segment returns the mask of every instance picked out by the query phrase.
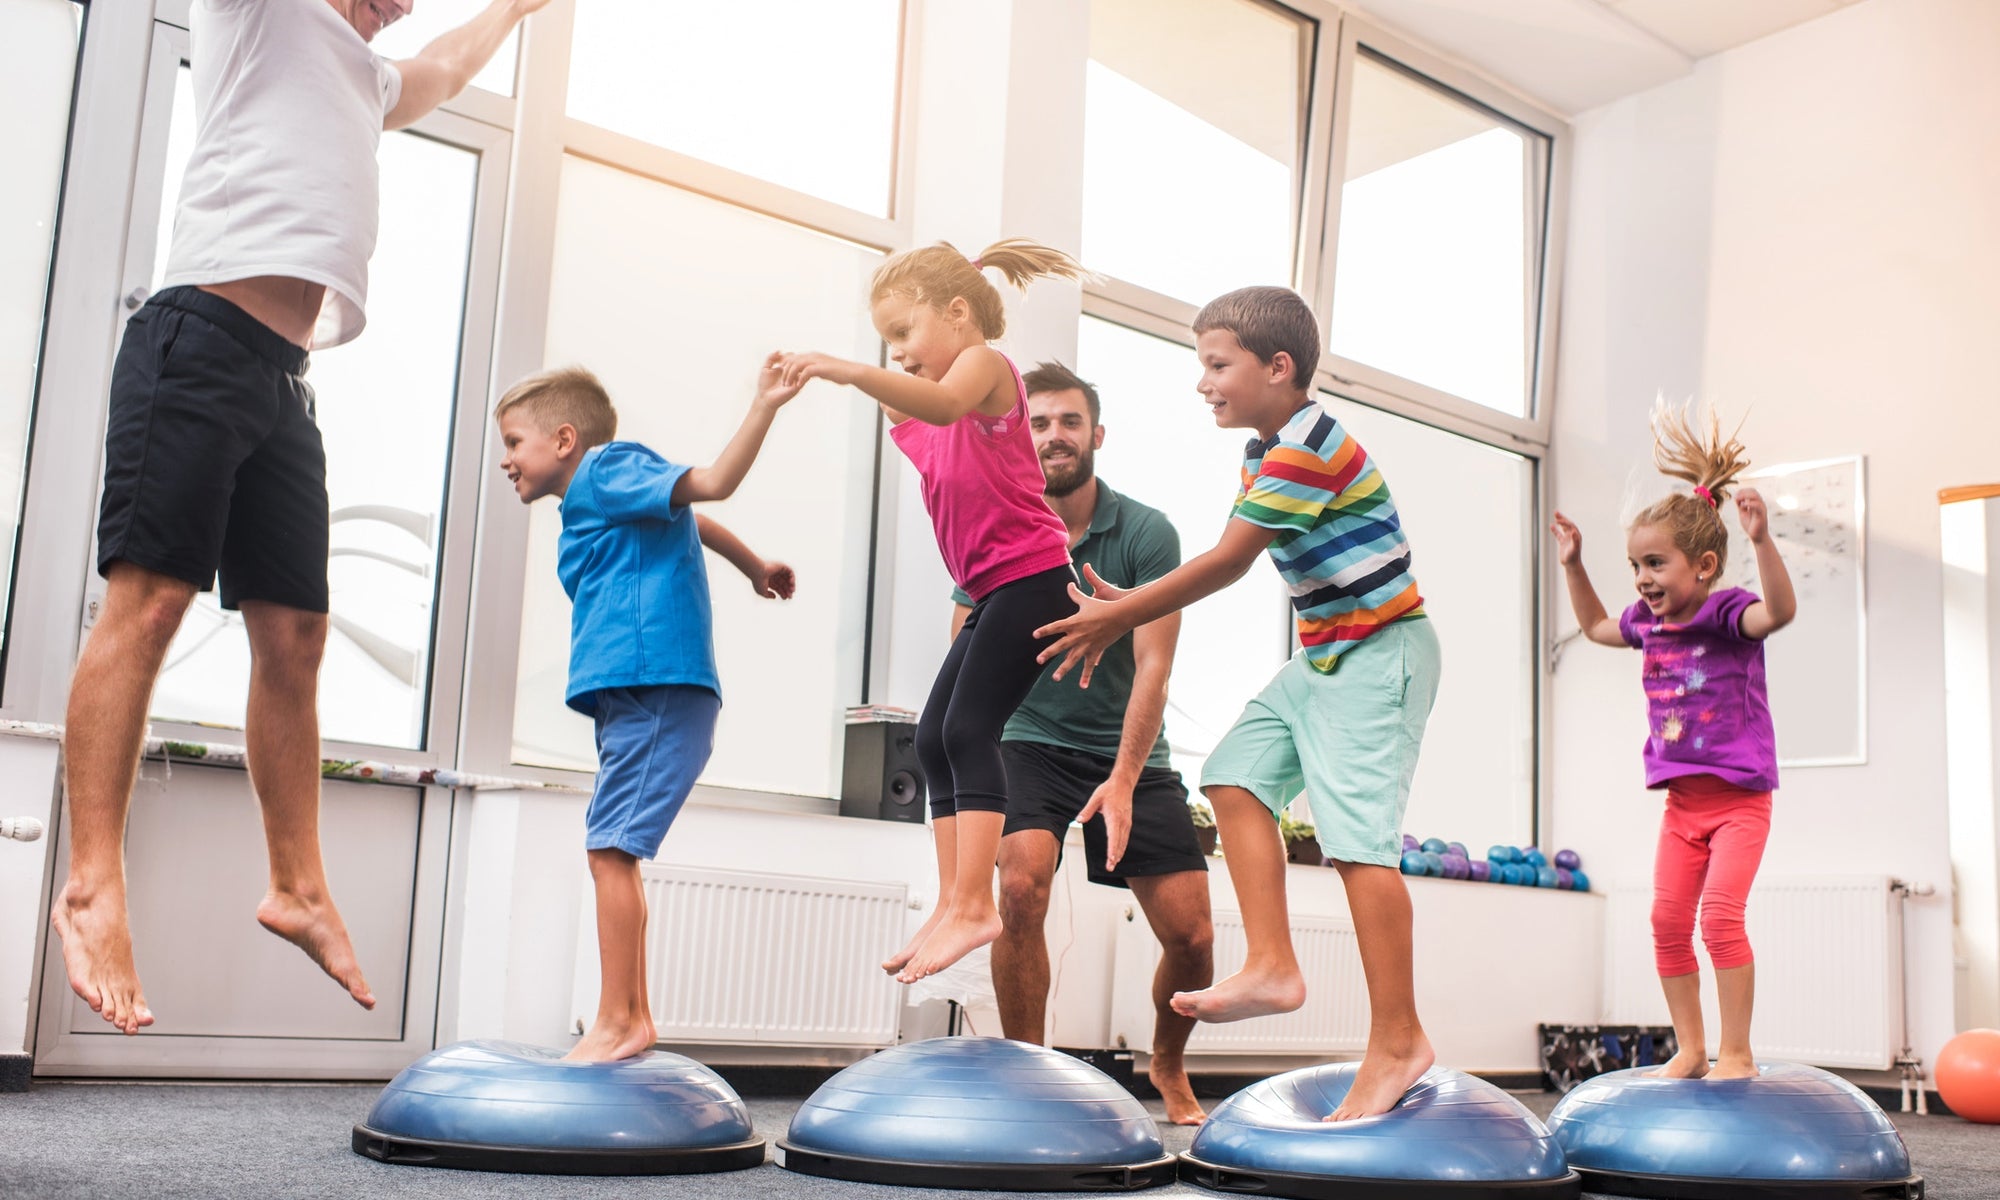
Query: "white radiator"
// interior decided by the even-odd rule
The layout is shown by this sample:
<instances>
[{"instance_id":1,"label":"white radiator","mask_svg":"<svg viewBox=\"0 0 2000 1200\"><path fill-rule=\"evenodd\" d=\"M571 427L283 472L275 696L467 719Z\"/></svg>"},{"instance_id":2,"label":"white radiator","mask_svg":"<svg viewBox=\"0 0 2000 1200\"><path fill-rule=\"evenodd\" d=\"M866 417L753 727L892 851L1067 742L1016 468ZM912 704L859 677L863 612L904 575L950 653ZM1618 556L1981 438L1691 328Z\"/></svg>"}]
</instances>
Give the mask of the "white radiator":
<instances>
[{"instance_id":1,"label":"white radiator","mask_svg":"<svg viewBox=\"0 0 2000 1200\"><path fill-rule=\"evenodd\" d=\"M647 932L648 993L661 1042L888 1047L897 1041L902 988L878 966L906 938L907 889L904 885L853 882L645 863L640 871L649 913ZM573 1011L585 1027L594 1018L600 993L593 897L587 886L582 906Z\"/></svg>"},{"instance_id":2,"label":"white radiator","mask_svg":"<svg viewBox=\"0 0 2000 1200\"><path fill-rule=\"evenodd\" d=\"M1349 920L1293 917L1292 939L1307 985L1307 1002L1295 1012L1231 1023L1197 1025L1186 1049L1191 1054L1308 1054L1318 1056L1361 1051L1366 1043L1369 1009L1355 934ZM1161 950L1136 905L1127 905L1119 917L1115 936L1111 1007L1112 1044L1142 1051L1151 1048L1155 1014L1150 988ZM1220 980L1235 972L1246 959L1246 939L1240 913L1218 910L1213 913L1215 979Z\"/></svg>"},{"instance_id":3,"label":"white radiator","mask_svg":"<svg viewBox=\"0 0 2000 1200\"><path fill-rule=\"evenodd\" d=\"M1888 876L1781 877L1757 882L1747 903L1747 933L1756 958L1755 1006L1750 1040L1757 1057L1857 1069L1887 1069L1893 1066L1901 1035L1901 955L1891 883ZM1606 922L1606 1023L1670 1024L1655 964L1650 922L1651 888L1621 888L1610 891ZM1711 1054L1719 1042L1714 975L1696 929L1696 953L1702 964L1704 1028Z\"/></svg>"}]
</instances>

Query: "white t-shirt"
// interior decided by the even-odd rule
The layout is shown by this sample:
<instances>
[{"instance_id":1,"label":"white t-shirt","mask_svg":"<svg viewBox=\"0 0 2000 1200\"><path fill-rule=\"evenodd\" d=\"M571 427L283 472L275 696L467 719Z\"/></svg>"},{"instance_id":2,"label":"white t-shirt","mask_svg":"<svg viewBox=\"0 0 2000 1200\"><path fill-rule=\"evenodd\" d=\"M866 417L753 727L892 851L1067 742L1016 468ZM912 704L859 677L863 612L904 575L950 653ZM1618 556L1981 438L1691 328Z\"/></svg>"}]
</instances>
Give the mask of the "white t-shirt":
<instances>
[{"instance_id":1,"label":"white t-shirt","mask_svg":"<svg viewBox=\"0 0 2000 1200\"><path fill-rule=\"evenodd\" d=\"M376 244L379 216L379 171L376 156L385 116L400 97L401 75L392 63L376 55L326 0L196 0L190 26L196 137L178 200L165 285L214 284L267 275L299 278L328 288L314 335L314 348L332 347L355 337L364 326L368 262Z\"/></svg>"}]
</instances>

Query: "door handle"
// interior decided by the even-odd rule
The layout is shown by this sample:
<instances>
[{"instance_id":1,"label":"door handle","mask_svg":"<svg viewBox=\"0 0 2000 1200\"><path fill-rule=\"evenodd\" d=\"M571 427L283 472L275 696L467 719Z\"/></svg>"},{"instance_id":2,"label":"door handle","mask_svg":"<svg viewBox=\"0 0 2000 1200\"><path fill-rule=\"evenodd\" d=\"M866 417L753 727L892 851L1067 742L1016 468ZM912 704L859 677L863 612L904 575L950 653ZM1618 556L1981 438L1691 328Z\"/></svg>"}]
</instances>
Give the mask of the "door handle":
<instances>
[{"instance_id":1,"label":"door handle","mask_svg":"<svg viewBox=\"0 0 2000 1200\"><path fill-rule=\"evenodd\" d=\"M150 296L150 289L142 285L132 288L123 298L123 307L129 311L135 311L143 305Z\"/></svg>"}]
</instances>

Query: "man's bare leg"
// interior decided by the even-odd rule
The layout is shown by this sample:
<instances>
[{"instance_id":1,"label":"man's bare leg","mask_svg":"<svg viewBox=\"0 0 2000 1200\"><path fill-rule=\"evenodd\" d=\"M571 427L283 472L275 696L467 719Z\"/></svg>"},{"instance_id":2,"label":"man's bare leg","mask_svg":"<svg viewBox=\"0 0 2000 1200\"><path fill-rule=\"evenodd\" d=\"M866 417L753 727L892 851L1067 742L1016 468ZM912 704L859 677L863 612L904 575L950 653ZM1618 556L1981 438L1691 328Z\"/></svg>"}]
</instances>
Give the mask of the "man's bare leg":
<instances>
[{"instance_id":1,"label":"man's bare leg","mask_svg":"<svg viewBox=\"0 0 2000 1200\"><path fill-rule=\"evenodd\" d=\"M598 1012L586 1036L565 1057L570 1061L601 1062L627 1058L650 1050L657 1039L646 990L645 967L645 930L647 915L638 858L614 848L587 851L595 889L601 984Z\"/></svg>"},{"instance_id":2,"label":"man's bare leg","mask_svg":"<svg viewBox=\"0 0 2000 1200\"><path fill-rule=\"evenodd\" d=\"M1148 1077L1165 1102L1170 1122L1180 1125L1195 1125L1205 1120L1205 1113L1195 1097L1185 1069L1185 1048L1196 1022L1174 1011L1171 1002L1174 994L1206 988L1213 980L1213 931L1206 871L1184 871L1158 876L1132 878L1127 881L1164 952L1153 980L1152 995L1156 1014Z\"/></svg>"},{"instance_id":3,"label":"man's bare leg","mask_svg":"<svg viewBox=\"0 0 2000 1200\"><path fill-rule=\"evenodd\" d=\"M1003 931L993 944L990 962L1004 1037L1040 1045L1045 1043L1047 1002L1051 981L1045 927L1054 875L1058 865L1059 842L1050 830L1030 829L1003 836L999 849L1000 911Z\"/></svg>"},{"instance_id":4,"label":"man's bare leg","mask_svg":"<svg viewBox=\"0 0 2000 1200\"><path fill-rule=\"evenodd\" d=\"M345 926L330 894L321 855L318 825L321 783L317 688L329 617L267 602L245 601L242 611L253 655L245 734L248 768L262 811L270 863L270 888L257 910L259 923L300 948L364 1007L372 1009L376 1002L356 960Z\"/></svg>"},{"instance_id":5,"label":"man's bare leg","mask_svg":"<svg viewBox=\"0 0 2000 1200\"><path fill-rule=\"evenodd\" d=\"M1285 884L1286 856L1273 814L1249 791L1239 787L1218 785L1203 789L1215 812L1219 837L1227 847L1227 860L1245 925L1247 952L1244 968L1214 986L1173 995L1170 1007L1179 1015L1201 1021L1225 1022L1296 1010L1305 1002L1306 986L1292 946Z\"/></svg>"},{"instance_id":6,"label":"man's bare leg","mask_svg":"<svg viewBox=\"0 0 2000 1200\"><path fill-rule=\"evenodd\" d=\"M52 923L62 941L65 966L72 989L107 1021L129 1035L154 1022L136 974L127 909L123 841L152 692L167 650L196 590L194 585L120 561L110 568L101 614L84 646L71 682L64 740L65 796L69 810L70 859L67 882L50 910Z\"/></svg>"},{"instance_id":7,"label":"man's bare leg","mask_svg":"<svg viewBox=\"0 0 2000 1200\"><path fill-rule=\"evenodd\" d=\"M920 950L896 978L907 984L944 970L978 947L989 944L1001 933L1001 922L993 892L994 871L1005 818L1004 812L972 809L956 813L956 866L949 905L926 938Z\"/></svg>"},{"instance_id":8,"label":"man's bare leg","mask_svg":"<svg viewBox=\"0 0 2000 1200\"><path fill-rule=\"evenodd\" d=\"M1388 1112L1432 1065L1436 1056L1419 1022L1414 999L1412 913L1406 886L1397 868L1335 861L1333 865L1342 876L1355 929L1370 1001L1370 1029L1365 1053L1346 1098L1327 1120L1338 1121Z\"/></svg>"},{"instance_id":9,"label":"man's bare leg","mask_svg":"<svg viewBox=\"0 0 2000 1200\"><path fill-rule=\"evenodd\" d=\"M902 948L881 964L884 972L898 976L916 955L932 932L947 914L955 886L957 871L957 822L955 816L934 816L931 821L939 881L938 895L932 913Z\"/></svg>"}]
</instances>

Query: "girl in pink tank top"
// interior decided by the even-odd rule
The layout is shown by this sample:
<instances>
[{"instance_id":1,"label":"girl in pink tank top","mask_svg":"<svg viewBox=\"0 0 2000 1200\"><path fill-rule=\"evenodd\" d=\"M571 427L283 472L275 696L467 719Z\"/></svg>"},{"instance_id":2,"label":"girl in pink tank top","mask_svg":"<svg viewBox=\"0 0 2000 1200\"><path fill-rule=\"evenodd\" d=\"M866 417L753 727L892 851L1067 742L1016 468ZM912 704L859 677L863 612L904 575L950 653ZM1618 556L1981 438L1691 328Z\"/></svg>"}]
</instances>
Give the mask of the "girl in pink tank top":
<instances>
[{"instance_id":1,"label":"girl in pink tank top","mask_svg":"<svg viewBox=\"0 0 2000 1200\"><path fill-rule=\"evenodd\" d=\"M1001 294L982 272L993 267L1019 288L1036 277L1083 278L1083 269L1064 253L1021 239L1006 239L969 260L945 242L895 255L877 271L870 288L871 315L900 372L810 352L786 355L781 366L788 387L816 378L855 387L878 402L891 424L891 438L920 474L923 498L947 569L976 603L947 654L919 720L917 748L929 793L940 882L939 903L921 929L883 968L907 983L936 972L998 936L1002 925L992 895L992 875L1008 802L999 741L1001 728L1041 673L1034 630L1075 611L1067 529L1043 499L1044 480L1030 436L1024 388L1014 363L987 343L1005 331Z\"/></svg>"}]
</instances>

